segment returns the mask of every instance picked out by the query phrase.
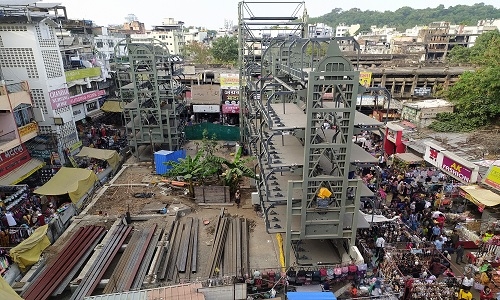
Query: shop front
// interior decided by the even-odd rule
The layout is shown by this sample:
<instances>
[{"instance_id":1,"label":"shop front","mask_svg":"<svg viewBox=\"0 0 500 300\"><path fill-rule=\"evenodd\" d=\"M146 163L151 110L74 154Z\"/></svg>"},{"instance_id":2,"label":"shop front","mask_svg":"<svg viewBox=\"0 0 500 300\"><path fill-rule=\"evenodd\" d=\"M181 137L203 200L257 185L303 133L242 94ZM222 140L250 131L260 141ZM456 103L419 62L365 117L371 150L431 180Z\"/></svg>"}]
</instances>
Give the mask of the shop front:
<instances>
[{"instance_id":1,"label":"shop front","mask_svg":"<svg viewBox=\"0 0 500 300\"><path fill-rule=\"evenodd\" d=\"M447 150L432 143L426 143L426 148L424 156L425 161L432 165L437 167L451 177L463 184L471 184L476 183L479 175L479 167L476 165L456 155L452 152Z\"/></svg>"},{"instance_id":2,"label":"shop front","mask_svg":"<svg viewBox=\"0 0 500 300\"><path fill-rule=\"evenodd\" d=\"M42 168L45 164L43 161L33 158L30 155L24 144L22 144L0 154L0 186L13 185L21 182Z\"/></svg>"},{"instance_id":3,"label":"shop front","mask_svg":"<svg viewBox=\"0 0 500 300\"><path fill-rule=\"evenodd\" d=\"M220 122L220 114L221 112L220 105L193 105L193 110L195 120L193 120L197 123L210 122L208 123Z\"/></svg>"}]
</instances>

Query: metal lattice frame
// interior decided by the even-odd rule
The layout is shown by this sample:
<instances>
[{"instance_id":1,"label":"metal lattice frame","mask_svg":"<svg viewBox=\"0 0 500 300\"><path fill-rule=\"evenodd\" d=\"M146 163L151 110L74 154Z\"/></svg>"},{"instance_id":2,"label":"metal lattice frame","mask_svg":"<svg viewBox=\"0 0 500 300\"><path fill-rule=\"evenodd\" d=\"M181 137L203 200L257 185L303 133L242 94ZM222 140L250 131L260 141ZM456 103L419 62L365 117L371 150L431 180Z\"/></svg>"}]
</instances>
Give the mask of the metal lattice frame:
<instances>
[{"instance_id":1,"label":"metal lattice frame","mask_svg":"<svg viewBox=\"0 0 500 300\"><path fill-rule=\"evenodd\" d=\"M357 227L357 216L359 209L359 180L347 179L350 168L350 152L354 126L354 117L359 84L359 72L355 71L351 63L342 56L337 40L329 38L304 38L307 31L307 14L304 7L303 19L298 22L297 11L287 17L257 17L250 12L249 5L259 2L239 2L240 95L241 119L240 123L243 142L249 143L251 152L258 157L260 179L258 185L259 192L268 230L270 222L269 210L276 205L286 205L286 227L282 232L286 234L285 245L285 258L287 267L290 263L291 245L293 241L312 239L331 239L348 240L353 246ZM293 135L301 146L304 158L297 162L288 162L283 155L291 155L292 149L287 149L279 156L275 150L278 143L283 142L286 135ZM283 105L283 114L288 104L295 104L305 112L305 123L286 124L273 109L278 103ZM283 190L286 195L273 195L270 183L275 173L302 173L302 180L290 180ZM298 27L289 26L291 34L271 38L254 36L252 29L262 30L262 26L287 26L291 24ZM327 207L318 207L317 194L321 187L328 188L333 194ZM325 121L333 125L327 134L323 127ZM305 2L279 2L283 4L296 4L302 8ZM326 93L333 95L333 100L323 100ZM298 219L300 225L291 226ZM300 199L294 198L298 191Z\"/></svg>"},{"instance_id":2,"label":"metal lattice frame","mask_svg":"<svg viewBox=\"0 0 500 300\"><path fill-rule=\"evenodd\" d=\"M127 57L120 57L117 52L117 76L120 95L124 109L123 113L126 125L126 132L130 146L137 159L140 155L139 146L151 146L153 149L155 144L161 144L163 149L178 150L183 145L183 129L184 123L180 118L180 114L186 106L180 95L184 87L178 83L174 77L179 75L183 71L176 66L182 61L179 57L170 54L167 46L159 40L151 39L126 39L117 44L114 49L126 48Z\"/></svg>"}]
</instances>

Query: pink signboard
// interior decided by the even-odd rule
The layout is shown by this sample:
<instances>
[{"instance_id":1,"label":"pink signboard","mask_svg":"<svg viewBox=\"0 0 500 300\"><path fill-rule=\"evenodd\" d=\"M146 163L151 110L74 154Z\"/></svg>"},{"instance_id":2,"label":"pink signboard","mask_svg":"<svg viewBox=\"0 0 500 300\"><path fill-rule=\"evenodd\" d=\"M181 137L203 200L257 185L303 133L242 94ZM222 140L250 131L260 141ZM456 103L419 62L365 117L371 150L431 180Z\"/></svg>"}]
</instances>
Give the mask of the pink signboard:
<instances>
[{"instance_id":1,"label":"pink signboard","mask_svg":"<svg viewBox=\"0 0 500 300\"><path fill-rule=\"evenodd\" d=\"M97 90L93 91L74 96L69 98L69 104L74 105L80 103L85 102L89 100L97 98L106 94L105 90Z\"/></svg>"},{"instance_id":2,"label":"pink signboard","mask_svg":"<svg viewBox=\"0 0 500 300\"><path fill-rule=\"evenodd\" d=\"M469 183L471 180L472 175L472 171L461 164L446 156L443 156L442 164L441 165L441 169L442 169L451 175L460 180L464 182Z\"/></svg>"},{"instance_id":3,"label":"pink signboard","mask_svg":"<svg viewBox=\"0 0 500 300\"><path fill-rule=\"evenodd\" d=\"M49 97L51 104L52 109L56 109L64 107L69 105L68 101L70 97L69 91L67 87L59 89L50 91L49 92Z\"/></svg>"},{"instance_id":4,"label":"pink signboard","mask_svg":"<svg viewBox=\"0 0 500 300\"><path fill-rule=\"evenodd\" d=\"M239 105L235 104L223 104L222 107L222 113L225 114L238 114L239 112Z\"/></svg>"}]
</instances>

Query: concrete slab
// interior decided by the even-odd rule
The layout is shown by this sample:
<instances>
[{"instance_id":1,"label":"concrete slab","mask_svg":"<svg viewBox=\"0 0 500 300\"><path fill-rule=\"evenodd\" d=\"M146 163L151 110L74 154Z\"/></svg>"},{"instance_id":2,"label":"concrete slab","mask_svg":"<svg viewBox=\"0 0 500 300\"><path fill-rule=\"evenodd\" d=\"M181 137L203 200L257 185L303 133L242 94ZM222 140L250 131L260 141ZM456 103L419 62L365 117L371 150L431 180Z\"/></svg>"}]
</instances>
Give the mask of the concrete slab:
<instances>
[{"instance_id":1,"label":"concrete slab","mask_svg":"<svg viewBox=\"0 0 500 300\"><path fill-rule=\"evenodd\" d=\"M296 255L297 264L302 265L316 266L319 265L331 265L338 264L342 263L342 259L343 258L339 257L338 251L332 244L329 240L303 240L294 248Z\"/></svg>"}]
</instances>

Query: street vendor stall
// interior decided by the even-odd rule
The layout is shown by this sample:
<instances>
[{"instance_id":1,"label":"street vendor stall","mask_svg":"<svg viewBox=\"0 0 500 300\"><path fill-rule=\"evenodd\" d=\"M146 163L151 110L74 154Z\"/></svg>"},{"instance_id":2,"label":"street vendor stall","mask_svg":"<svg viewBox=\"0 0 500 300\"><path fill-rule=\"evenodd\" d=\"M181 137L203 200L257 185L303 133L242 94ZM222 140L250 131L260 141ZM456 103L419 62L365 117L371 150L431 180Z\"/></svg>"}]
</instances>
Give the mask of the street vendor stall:
<instances>
[{"instance_id":1,"label":"street vendor stall","mask_svg":"<svg viewBox=\"0 0 500 300\"><path fill-rule=\"evenodd\" d=\"M96 175L93 171L85 169L63 167L45 184L41 187L35 190L34 193L40 195L61 197L68 195L69 199L79 208L83 205L84 200L88 197L89 193L93 190L98 179Z\"/></svg>"},{"instance_id":2,"label":"street vendor stall","mask_svg":"<svg viewBox=\"0 0 500 300\"><path fill-rule=\"evenodd\" d=\"M119 153L115 150L111 150L101 149L86 147L82 147L81 151L75 157L87 158L86 167L95 172L98 178L102 183L110 174L116 172L119 166L120 158ZM94 161L94 159L105 163L105 164Z\"/></svg>"}]
</instances>

